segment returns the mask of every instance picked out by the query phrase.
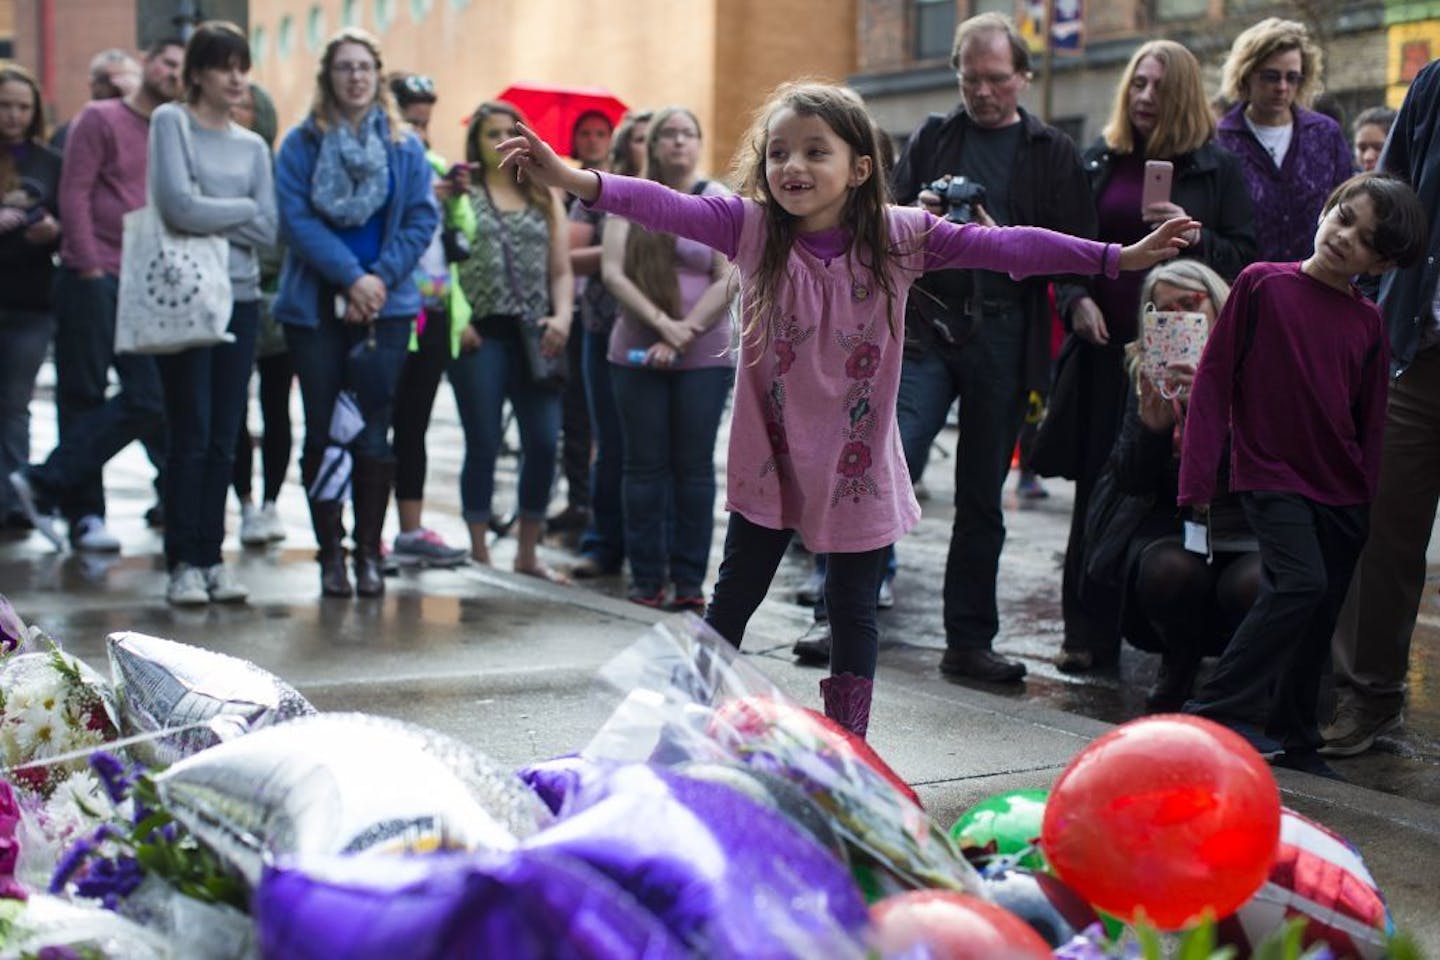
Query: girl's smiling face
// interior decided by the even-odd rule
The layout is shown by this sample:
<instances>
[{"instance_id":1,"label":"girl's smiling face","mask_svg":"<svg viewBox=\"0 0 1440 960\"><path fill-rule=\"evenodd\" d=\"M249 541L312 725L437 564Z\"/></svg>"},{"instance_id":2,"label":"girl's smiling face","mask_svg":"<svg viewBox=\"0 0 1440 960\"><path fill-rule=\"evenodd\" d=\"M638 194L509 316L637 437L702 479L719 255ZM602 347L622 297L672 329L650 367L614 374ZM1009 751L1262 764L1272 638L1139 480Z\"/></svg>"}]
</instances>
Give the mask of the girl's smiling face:
<instances>
[{"instance_id":1,"label":"girl's smiling face","mask_svg":"<svg viewBox=\"0 0 1440 960\"><path fill-rule=\"evenodd\" d=\"M765 176L769 194L788 213L798 218L801 232L815 232L839 225L851 190L866 181L872 173L872 157L856 156L854 151L821 117L797 113L792 107L784 107L771 117L767 130Z\"/></svg>"}]
</instances>

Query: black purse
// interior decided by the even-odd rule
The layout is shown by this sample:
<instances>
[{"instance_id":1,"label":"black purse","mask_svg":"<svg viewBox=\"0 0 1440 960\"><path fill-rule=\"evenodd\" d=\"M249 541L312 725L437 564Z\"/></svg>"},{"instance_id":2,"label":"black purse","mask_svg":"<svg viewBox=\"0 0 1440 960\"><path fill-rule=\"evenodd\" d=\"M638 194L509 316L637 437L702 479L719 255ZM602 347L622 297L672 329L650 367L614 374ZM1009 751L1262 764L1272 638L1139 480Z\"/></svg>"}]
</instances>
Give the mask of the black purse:
<instances>
[{"instance_id":1,"label":"black purse","mask_svg":"<svg viewBox=\"0 0 1440 960\"><path fill-rule=\"evenodd\" d=\"M562 391L567 383L569 372L567 352L562 350L552 356L547 356L540 347L545 329L536 317L522 314L518 319L521 354L527 379L535 386L552 391ZM488 187L482 177L481 185L487 201L495 213L505 267L511 290L518 303L524 303L515 269L508 228L501 213L490 195Z\"/></svg>"}]
</instances>

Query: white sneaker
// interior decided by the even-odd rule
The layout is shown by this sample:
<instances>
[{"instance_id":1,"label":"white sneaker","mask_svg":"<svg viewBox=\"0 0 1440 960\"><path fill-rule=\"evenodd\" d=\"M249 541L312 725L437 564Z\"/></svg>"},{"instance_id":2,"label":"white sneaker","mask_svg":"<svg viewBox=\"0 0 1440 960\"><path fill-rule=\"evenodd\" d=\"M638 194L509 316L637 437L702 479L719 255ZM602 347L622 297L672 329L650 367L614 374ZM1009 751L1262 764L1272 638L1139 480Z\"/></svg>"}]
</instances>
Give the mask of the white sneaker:
<instances>
[{"instance_id":1,"label":"white sneaker","mask_svg":"<svg viewBox=\"0 0 1440 960\"><path fill-rule=\"evenodd\" d=\"M235 603L244 602L248 597L248 588L236 581L231 571L222 562L207 568L204 572L204 581L209 601L221 603Z\"/></svg>"},{"instance_id":2,"label":"white sneaker","mask_svg":"<svg viewBox=\"0 0 1440 960\"><path fill-rule=\"evenodd\" d=\"M239 538L243 546L262 546L268 544L269 538L263 518L261 510L252 503L247 502L242 504L242 511Z\"/></svg>"},{"instance_id":3,"label":"white sneaker","mask_svg":"<svg viewBox=\"0 0 1440 960\"><path fill-rule=\"evenodd\" d=\"M210 603L210 594L207 588L205 576L200 569L184 563L180 563L171 571L166 596L167 602L175 606L202 606Z\"/></svg>"},{"instance_id":4,"label":"white sneaker","mask_svg":"<svg viewBox=\"0 0 1440 960\"><path fill-rule=\"evenodd\" d=\"M100 552L119 552L121 548L120 542L106 527L104 519L97 515L86 515L76 522L70 531L73 545L77 550Z\"/></svg>"},{"instance_id":5,"label":"white sneaker","mask_svg":"<svg viewBox=\"0 0 1440 960\"><path fill-rule=\"evenodd\" d=\"M260 509L260 517L262 524L262 529L270 542L282 541L287 537L283 521L278 515L276 504L272 501L266 501Z\"/></svg>"}]
</instances>

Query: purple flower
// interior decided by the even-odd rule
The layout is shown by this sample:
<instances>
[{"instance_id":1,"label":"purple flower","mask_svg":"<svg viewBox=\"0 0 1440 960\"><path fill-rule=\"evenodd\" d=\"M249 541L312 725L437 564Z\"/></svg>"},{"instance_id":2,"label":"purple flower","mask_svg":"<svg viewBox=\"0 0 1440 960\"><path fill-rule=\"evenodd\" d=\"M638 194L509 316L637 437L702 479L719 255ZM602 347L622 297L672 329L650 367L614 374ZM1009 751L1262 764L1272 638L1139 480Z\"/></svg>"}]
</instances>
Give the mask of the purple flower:
<instances>
[{"instance_id":1,"label":"purple flower","mask_svg":"<svg viewBox=\"0 0 1440 960\"><path fill-rule=\"evenodd\" d=\"M72 947L63 945L43 946L36 955L37 960L84 960L84 956Z\"/></svg>"},{"instance_id":2,"label":"purple flower","mask_svg":"<svg viewBox=\"0 0 1440 960\"><path fill-rule=\"evenodd\" d=\"M125 799L134 783L134 776L127 773L125 765L113 755L105 751L98 751L89 757L90 764L100 779L112 803L119 804Z\"/></svg>"},{"instance_id":3,"label":"purple flower","mask_svg":"<svg viewBox=\"0 0 1440 960\"><path fill-rule=\"evenodd\" d=\"M8 598L0 593L0 652L13 652L25 638L27 632L23 622L15 611Z\"/></svg>"},{"instance_id":4,"label":"purple flower","mask_svg":"<svg viewBox=\"0 0 1440 960\"><path fill-rule=\"evenodd\" d=\"M47 889L50 894L60 894L73 875L82 867L95 850L95 845L85 838L81 838L72 843L58 863Z\"/></svg>"},{"instance_id":5,"label":"purple flower","mask_svg":"<svg viewBox=\"0 0 1440 960\"><path fill-rule=\"evenodd\" d=\"M143 880L144 872L135 857L121 856L114 859L104 859L94 862L84 876L76 885L76 891L80 896L104 900L107 908L114 909L113 903L133 892Z\"/></svg>"}]
</instances>

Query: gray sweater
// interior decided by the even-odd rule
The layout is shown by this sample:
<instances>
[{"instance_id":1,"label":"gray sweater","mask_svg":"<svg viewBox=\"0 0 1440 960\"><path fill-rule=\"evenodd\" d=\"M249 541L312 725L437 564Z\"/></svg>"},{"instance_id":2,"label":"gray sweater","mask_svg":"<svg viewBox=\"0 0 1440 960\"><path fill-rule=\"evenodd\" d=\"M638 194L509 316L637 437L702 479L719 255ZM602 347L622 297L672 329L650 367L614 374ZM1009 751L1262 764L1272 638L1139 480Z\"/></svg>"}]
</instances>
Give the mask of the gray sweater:
<instances>
[{"instance_id":1,"label":"gray sweater","mask_svg":"<svg viewBox=\"0 0 1440 960\"><path fill-rule=\"evenodd\" d=\"M229 270L235 302L259 300L259 264L255 248L275 243L278 222L270 153L261 137L233 122L223 131L202 127L183 104L165 104L155 110L150 120L148 174L151 200L168 226L178 232L201 235L221 235L229 241ZM193 147L194 176L182 129L184 123Z\"/></svg>"}]
</instances>

